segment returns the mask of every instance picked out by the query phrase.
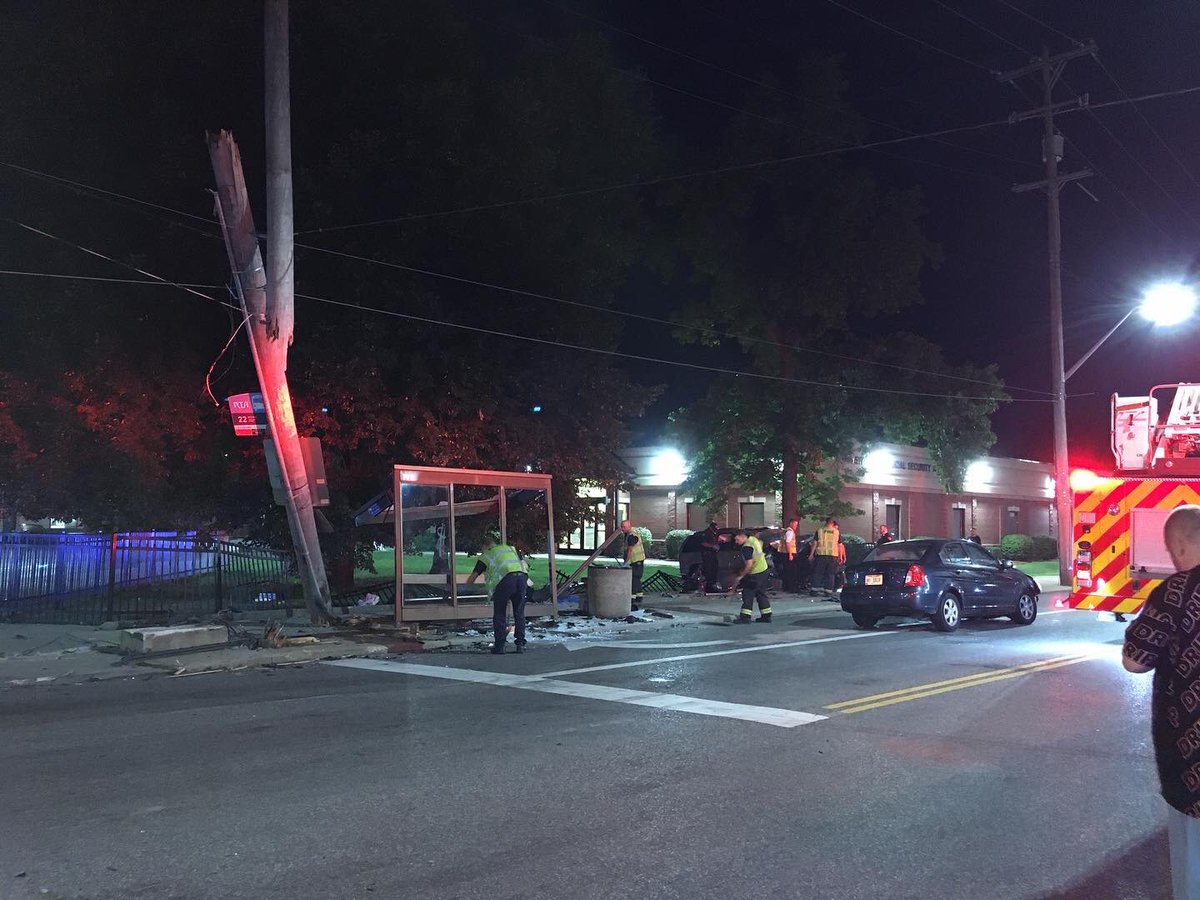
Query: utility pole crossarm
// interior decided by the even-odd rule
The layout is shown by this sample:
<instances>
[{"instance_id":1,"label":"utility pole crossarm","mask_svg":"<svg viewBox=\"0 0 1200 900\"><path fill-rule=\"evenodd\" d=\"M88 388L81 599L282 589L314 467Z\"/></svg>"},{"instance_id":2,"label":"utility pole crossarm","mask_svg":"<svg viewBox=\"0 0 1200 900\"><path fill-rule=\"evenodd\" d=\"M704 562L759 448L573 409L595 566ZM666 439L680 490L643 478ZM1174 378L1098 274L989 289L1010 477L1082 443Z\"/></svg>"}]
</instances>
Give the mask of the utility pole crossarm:
<instances>
[{"instance_id":1,"label":"utility pole crossarm","mask_svg":"<svg viewBox=\"0 0 1200 900\"><path fill-rule=\"evenodd\" d=\"M1002 83L1008 83L1028 75L1042 73L1047 63L1053 67L1077 58L1094 55L1098 52L1098 48L1094 41L1090 40L1075 49L1058 54L1047 59L1040 58L1020 68L996 74L997 80ZM1053 80L1057 80L1056 74ZM1061 68L1057 71L1061 72Z\"/></svg>"},{"instance_id":2,"label":"utility pole crossarm","mask_svg":"<svg viewBox=\"0 0 1200 900\"><path fill-rule=\"evenodd\" d=\"M1057 182L1058 185L1079 180L1094 175L1093 171L1089 169L1083 169L1075 172L1057 175ZM1048 181L1044 179L1040 181L1013 185L1011 190L1015 193L1021 193L1041 188L1046 188L1048 185Z\"/></svg>"},{"instance_id":3,"label":"utility pole crossarm","mask_svg":"<svg viewBox=\"0 0 1200 900\"><path fill-rule=\"evenodd\" d=\"M1078 97L1052 104L1049 108L1050 114L1072 112L1086 109L1089 104L1089 94L1085 93ZM1013 124L1031 119L1042 118L1047 112L1046 107L1011 113L1008 118L1008 123Z\"/></svg>"}]
</instances>

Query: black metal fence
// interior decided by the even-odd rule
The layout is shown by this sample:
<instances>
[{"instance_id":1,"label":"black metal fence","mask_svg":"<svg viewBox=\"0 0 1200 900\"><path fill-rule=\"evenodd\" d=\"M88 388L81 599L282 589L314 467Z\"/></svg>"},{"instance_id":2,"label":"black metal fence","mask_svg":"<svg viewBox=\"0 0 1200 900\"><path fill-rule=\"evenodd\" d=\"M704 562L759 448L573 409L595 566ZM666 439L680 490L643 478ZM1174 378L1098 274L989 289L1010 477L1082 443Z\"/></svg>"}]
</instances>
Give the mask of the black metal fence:
<instances>
[{"instance_id":1,"label":"black metal fence","mask_svg":"<svg viewBox=\"0 0 1200 900\"><path fill-rule=\"evenodd\" d=\"M131 621L144 624L171 622L206 616L225 608L239 611L288 608L301 596L290 554L233 541L208 540L189 535L127 534L58 534L0 533L0 621L40 623L95 624L107 621Z\"/></svg>"}]
</instances>

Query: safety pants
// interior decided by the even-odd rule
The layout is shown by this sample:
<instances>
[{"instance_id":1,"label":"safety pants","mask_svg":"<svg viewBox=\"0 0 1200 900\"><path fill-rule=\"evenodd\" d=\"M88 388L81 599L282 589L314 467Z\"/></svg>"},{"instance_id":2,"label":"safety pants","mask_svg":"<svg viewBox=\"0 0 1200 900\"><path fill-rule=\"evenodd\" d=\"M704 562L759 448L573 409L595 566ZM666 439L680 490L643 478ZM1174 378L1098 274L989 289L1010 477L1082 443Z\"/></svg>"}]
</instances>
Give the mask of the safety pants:
<instances>
[{"instance_id":1,"label":"safety pants","mask_svg":"<svg viewBox=\"0 0 1200 900\"><path fill-rule=\"evenodd\" d=\"M492 594L493 610L494 646L498 649L504 646L507 636L508 607L511 604L513 610L515 643L522 646L525 642L525 608L528 576L523 572L512 572L503 577Z\"/></svg>"},{"instance_id":2,"label":"safety pants","mask_svg":"<svg viewBox=\"0 0 1200 900\"><path fill-rule=\"evenodd\" d=\"M631 563L632 599L635 604L639 603L643 598L643 587L642 582L644 567L644 561Z\"/></svg>"},{"instance_id":3,"label":"safety pants","mask_svg":"<svg viewBox=\"0 0 1200 900\"><path fill-rule=\"evenodd\" d=\"M837 556L817 554L814 558L814 563L812 581L812 589L817 590L824 590L832 592L835 586L835 576L838 565Z\"/></svg>"},{"instance_id":4,"label":"safety pants","mask_svg":"<svg viewBox=\"0 0 1200 900\"><path fill-rule=\"evenodd\" d=\"M752 616L754 603L757 602L760 614L768 617L772 612L770 601L765 588L765 573L744 575L741 582L742 598L741 617L748 618Z\"/></svg>"}]
</instances>

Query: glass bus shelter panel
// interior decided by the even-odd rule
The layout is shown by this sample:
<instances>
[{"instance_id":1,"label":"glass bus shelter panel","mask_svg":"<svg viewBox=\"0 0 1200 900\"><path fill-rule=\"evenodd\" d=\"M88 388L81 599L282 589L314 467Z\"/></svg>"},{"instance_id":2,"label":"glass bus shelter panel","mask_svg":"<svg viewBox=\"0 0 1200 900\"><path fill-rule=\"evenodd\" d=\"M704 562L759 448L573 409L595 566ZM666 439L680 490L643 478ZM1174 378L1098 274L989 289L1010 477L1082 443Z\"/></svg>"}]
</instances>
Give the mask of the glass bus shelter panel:
<instances>
[{"instance_id":1,"label":"glass bus shelter panel","mask_svg":"<svg viewBox=\"0 0 1200 900\"><path fill-rule=\"evenodd\" d=\"M405 605L452 604L451 577L449 487L404 485L396 509L396 540L399 550L397 554L397 599Z\"/></svg>"}]
</instances>

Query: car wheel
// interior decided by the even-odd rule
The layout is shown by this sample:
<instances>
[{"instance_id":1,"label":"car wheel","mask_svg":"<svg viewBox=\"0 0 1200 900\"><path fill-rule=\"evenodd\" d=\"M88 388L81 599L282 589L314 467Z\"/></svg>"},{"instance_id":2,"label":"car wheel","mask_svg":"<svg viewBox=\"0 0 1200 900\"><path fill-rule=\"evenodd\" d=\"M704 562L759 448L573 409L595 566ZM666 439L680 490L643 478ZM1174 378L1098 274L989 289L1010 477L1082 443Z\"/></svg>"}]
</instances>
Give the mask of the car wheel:
<instances>
[{"instance_id":1,"label":"car wheel","mask_svg":"<svg viewBox=\"0 0 1200 900\"><path fill-rule=\"evenodd\" d=\"M869 630L873 629L877 624L879 617L865 613L859 612L852 613L853 620L859 629Z\"/></svg>"},{"instance_id":2,"label":"car wheel","mask_svg":"<svg viewBox=\"0 0 1200 900\"><path fill-rule=\"evenodd\" d=\"M1027 593L1023 593L1017 602L1016 610L1009 618L1018 625L1029 625L1036 619L1037 613L1037 603L1036 598Z\"/></svg>"},{"instance_id":3,"label":"car wheel","mask_svg":"<svg viewBox=\"0 0 1200 900\"><path fill-rule=\"evenodd\" d=\"M946 593L939 601L938 607L932 618L933 623L936 629L943 632L951 632L957 629L961 620L961 604L957 596L952 593Z\"/></svg>"}]
</instances>

